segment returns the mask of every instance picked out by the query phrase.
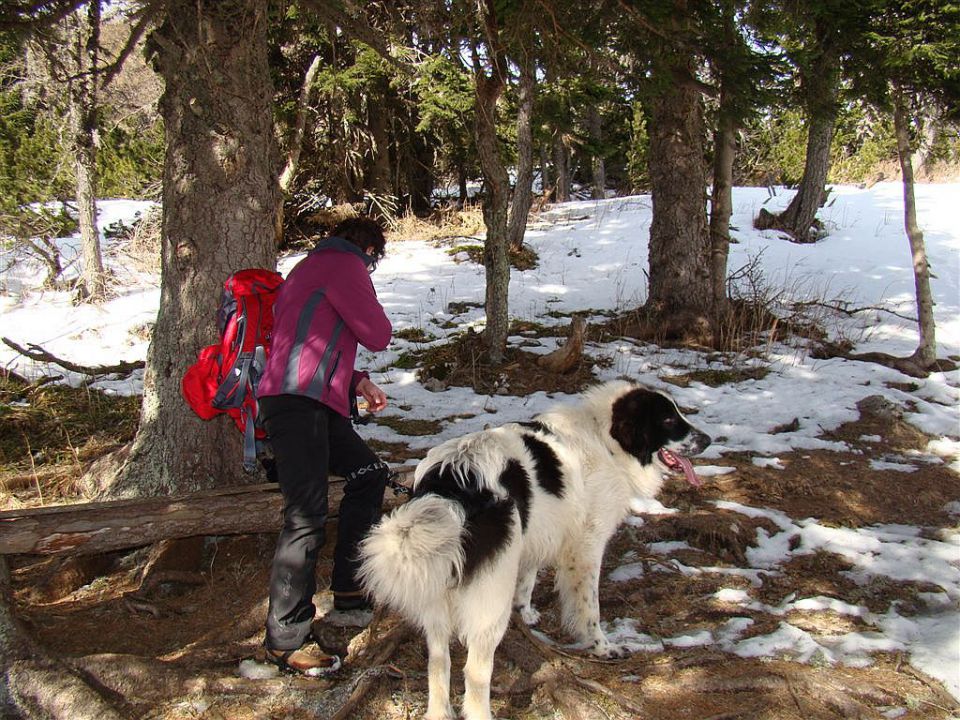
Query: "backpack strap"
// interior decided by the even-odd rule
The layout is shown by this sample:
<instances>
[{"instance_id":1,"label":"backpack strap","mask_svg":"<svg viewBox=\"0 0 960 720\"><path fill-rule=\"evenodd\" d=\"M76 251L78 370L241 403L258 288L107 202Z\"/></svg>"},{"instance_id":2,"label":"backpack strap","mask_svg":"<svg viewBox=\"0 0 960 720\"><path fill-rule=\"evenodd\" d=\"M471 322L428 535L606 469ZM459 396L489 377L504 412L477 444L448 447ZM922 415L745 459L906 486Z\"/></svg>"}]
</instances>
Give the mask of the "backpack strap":
<instances>
[{"instance_id":1,"label":"backpack strap","mask_svg":"<svg viewBox=\"0 0 960 720\"><path fill-rule=\"evenodd\" d=\"M225 373L225 377L218 387L212 402L213 407L224 409L237 408L243 406L246 396L254 354L250 353L242 353L238 355L232 367Z\"/></svg>"},{"instance_id":2,"label":"backpack strap","mask_svg":"<svg viewBox=\"0 0 960 720\"><path fill-rule=\"evenodd\" d=\"M243 446L243 467L246 472L253 473L257 470L257 448L255 434L255 411L256 403L255 402L245 404L242 410L245 420Z\"/></svg>"},{"instance_id":3,"label":"backpack strap","mask_svg":"<svg viewBox=\"0 0 960 720\"><path fill-rule=\"evenodd\" d=\"M253 383L262 373L265 356L258 336L262 310L262 304L259 298L239 297L236 310L237 324L237 337L222 350L225 357L234 346L239 350L232 366L223 370L223 380L219 386L211 404L217 408L225 409L241 407L250 391ZM251 368L258 360L260 363L259 368ZM256 378L252 377L252 371L256 373Z\"/></svg>"}]
</instances>

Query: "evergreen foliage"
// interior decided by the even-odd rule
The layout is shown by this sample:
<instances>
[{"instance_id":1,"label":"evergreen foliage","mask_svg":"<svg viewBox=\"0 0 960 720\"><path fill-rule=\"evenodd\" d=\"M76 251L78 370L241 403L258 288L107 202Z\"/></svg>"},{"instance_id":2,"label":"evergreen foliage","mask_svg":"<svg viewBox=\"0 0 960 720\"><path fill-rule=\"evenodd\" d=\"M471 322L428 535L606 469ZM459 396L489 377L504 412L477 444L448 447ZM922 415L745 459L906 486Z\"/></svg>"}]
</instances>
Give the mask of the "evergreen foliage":
<instances>
[{"instance_id":1,"label":"evergreen foliage","mask_svg":"<svg viewBox=\"0 0 960 720\"><path fill-rule=\"evenodd\" d=\"M717 90L722 79L740 127L735 182L798 184L804 172L806 134L810 112L800 98L823 49L837 54L836 127L828 182L865 182L888 171L895 156L889 96L893 78L916 98L929 98L917 107L918 131L925 134L924 160L956 163L960 149L956 129L960 92L960 4L938 0L805 0L759 3L746 0L717 0L688 4L691 20L682 34L666 31L677 16L672 3L641 2L612 6L541 2L533 12L524 1L494 3L509 43L537 49L537 88L534 112L534 157L548 185L556 175L557 147L563 148L574 184L589 186L592 161L602 159L608 186L622 193L649 189L648 142L651 98L671 76L653 72L670 46L684 46L699 60L699 79ZM288 2L271 13L271 67L275 86L278 135L285 139L294 120L303 73L315 54L322 59L291 202L297 210L341 202L356 202L383 192L397 201L396 212L429 201L433 187L460 188L481 178L472 125L474 95L469 54L471 40L467 6L454 3L400 3L392 14L374 3L364 10L371 29L392 41L394 60L318 15L311 6ZM63 133L65 111L45 96L25 92L25 47L23 37L0 33L0 203L5 209L72 196L74 168ZM163 130L155 109L128 120L107 104L98 147L100 194L105 197L141 197L157 193L163 162ZM499 102L498 135L509 166L515 133L516 86L510 82ZM720 32L722 13L734 13L739 42ZM704 100L708 126L716 124L717 98L707 93ZM591 133L587 111L598 113L602 134ZM388 187L372 188L375 177L387 177Z\"/></svg>"}]
</instances>

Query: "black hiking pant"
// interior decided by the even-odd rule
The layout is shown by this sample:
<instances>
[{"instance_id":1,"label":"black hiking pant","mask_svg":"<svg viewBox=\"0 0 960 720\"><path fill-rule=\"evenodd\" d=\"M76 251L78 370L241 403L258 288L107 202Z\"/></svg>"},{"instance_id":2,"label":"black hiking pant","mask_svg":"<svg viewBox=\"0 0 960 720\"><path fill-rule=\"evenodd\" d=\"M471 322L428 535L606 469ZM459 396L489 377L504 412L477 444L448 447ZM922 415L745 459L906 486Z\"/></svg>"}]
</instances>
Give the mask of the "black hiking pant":
<instances>
[{"instance_id":1,"label":"black hiking pant","mask_svg":"<svg viewBox=\"0 0 960 720\"><path fill-rule=\"evenodd\" d=\"M312 600L316 590L316 565L319 552L325 541L328 510L328 473L345 477L344 496L340 504L331 585L333 592L353 592L359 588L355 575L358 568L357 545L380 518L388 469L356 432L350 420L317 401L303 396L280 395L260 398L260 414L272 445L277 477L284 500L283 519L271 571L265 646L273 650L289 650L299 648L309 633L316 610Z\"/></svg>"}]
</instances>

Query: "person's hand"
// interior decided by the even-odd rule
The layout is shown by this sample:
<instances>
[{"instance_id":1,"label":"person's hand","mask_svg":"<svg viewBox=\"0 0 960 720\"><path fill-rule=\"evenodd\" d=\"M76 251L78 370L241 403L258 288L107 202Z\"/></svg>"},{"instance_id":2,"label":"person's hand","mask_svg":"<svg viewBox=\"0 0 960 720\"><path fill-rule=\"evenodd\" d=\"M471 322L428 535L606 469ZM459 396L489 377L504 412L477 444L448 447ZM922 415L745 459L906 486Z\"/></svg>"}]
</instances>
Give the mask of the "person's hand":
<instances>
[{"instance_id":1,"label":"person's hand","mask_svg":"<svg viewBox=\"0 0 960 720\"><path fill-rule=\"evenodd\" d=\"M385 408L387 404L387 398L384 392L372 381L365 377L357 384L357 390L367 402L369 412L377 412Z\"/></svg>"}]
</instances>

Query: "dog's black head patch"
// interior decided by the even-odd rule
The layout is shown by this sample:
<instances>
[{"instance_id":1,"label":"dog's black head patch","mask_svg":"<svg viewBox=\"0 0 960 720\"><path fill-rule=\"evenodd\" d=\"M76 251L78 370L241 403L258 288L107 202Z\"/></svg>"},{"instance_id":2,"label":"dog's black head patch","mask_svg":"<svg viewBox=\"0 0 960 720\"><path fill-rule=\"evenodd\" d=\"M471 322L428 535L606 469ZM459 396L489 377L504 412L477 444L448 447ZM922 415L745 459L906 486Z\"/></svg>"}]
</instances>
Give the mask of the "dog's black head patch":
<instances>
[{"instance_id":1,"label":"dog's black head patch","mask_svg":"<svg viewBox=\"0 0 960 720\"><path fill-rule=\"evenodd\" d=\"M643 388L636 388L626 393L615 401L612 408L611 435L625 451L645 464L652 463L654 455L666 448L692 455L699 453L710 444L710 438L692 426L679 411L674 402L664 394Z\"/></svg>"}]
</instances>

